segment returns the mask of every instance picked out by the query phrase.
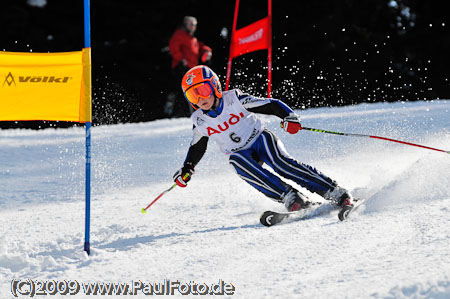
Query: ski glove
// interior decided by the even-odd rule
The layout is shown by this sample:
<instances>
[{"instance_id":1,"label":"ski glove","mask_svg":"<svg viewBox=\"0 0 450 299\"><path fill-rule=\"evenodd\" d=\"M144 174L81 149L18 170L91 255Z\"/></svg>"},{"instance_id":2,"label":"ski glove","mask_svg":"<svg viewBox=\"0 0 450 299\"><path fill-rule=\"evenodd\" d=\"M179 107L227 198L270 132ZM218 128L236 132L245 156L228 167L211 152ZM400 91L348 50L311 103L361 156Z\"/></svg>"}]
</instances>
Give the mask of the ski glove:
<instances>
[{"instance_id":1,"label":"ski glove","mask_svg":"<svg viewBox=\"0 0 450 299\"><path fill-rule=\"evenodd\" d=\"M283 129L287 132L291 134L295 134L296 133L300 130L302 129L299 118L296 114L291 113L290 115L286 116L280 124Z\"/></svg>"},{"instance_id":2,"label":"ski glove","mask_svg":"<svg viewBox=\"0 0 450 299\"><path fill-rule=\"evenodd\" d=\"M194 165L190 163L187 163L173 175L174 182L179 186L183 188L187 186L187 182L191 179L191 176L195 173L194 169Z\"/></svg>"}]
</instances>

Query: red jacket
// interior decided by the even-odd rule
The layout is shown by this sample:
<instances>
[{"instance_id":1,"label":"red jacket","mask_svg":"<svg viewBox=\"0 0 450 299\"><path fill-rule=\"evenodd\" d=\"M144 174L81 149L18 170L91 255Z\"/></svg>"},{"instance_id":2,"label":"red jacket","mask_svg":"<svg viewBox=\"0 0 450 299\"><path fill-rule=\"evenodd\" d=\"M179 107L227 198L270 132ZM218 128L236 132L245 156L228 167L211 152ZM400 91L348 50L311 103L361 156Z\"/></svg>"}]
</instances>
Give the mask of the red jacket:
<instances>
[{"instance_id":1,"label":"red jacket","mask_svg":"<svg viewBox=\"0 0 450 299\"><path fill-rule=\"evenodd\" d=\"M199 64L200 59L205 52L208 51L212 52L212 49L203 43L198 41L196 37L189 35L184 29L180 28L175 31L171 38L169 42L169 49L172 56L172 63L171 67L175 68L182 59L186 59L189 69Z\"/></svg>"}]
</instances>

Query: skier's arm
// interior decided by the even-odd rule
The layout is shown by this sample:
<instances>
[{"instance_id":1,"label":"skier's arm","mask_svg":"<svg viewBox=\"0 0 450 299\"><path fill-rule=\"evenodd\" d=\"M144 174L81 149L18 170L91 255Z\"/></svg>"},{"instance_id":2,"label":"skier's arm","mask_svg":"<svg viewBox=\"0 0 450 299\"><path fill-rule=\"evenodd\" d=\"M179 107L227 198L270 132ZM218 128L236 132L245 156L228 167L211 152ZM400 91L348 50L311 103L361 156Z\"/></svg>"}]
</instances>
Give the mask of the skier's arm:
<instances>
[{"instance_id":1,"label":"skier's arm","mask_svg":"<svg viewBox=\"0 0 450 299\"><path fill-rule=\"evenodd\" d=\"M197 139L194 133L194 137L190 147L189 148L184 164L185 165L189 163L194 167L195 167L202 158L207 149L207 145L209 138L205 136L197 136Z\"/></svg>"},{"instance_id":2,"label":"skier's arm","mask_svg":"<svg viewBox=\"0 0 450 299\"><path fill-rule=\"evenodd\" d=\"M293 110L283 102L281 100L273 99L267 99L270 101L267 104L247 109L248 110L255 113L271 115L275 115L281 118L282 119L291 114L295 114Z\"/></svg>"},{"instance_id":3,"label":"skier's arm","mask_svg":"<svg viewBox=\"0 0 450 299\"><path fill-rule=\"evenodd\" d=\"M237 91L237 95L239 99L242 104L248 111L256 113L272 115L276 115L282 119L281 126L284 130L292 134L296 133L302 129L300 122L299 116L288 106L280 100L268 98L260 98L245 94L238 90Z\"/></svg>"},{"instance_id":4,"label":"skier's arm","mask_svg":"<svg viewBox=\"0 0 450 299\"><path fill-rule=\"evenodd\" d=\"M173 176L174 181L178 186L182 187L186 187L191 178L191 176L195 173L194 169L196 165L201 159L206 151L209 138L206 136L201 135L198 131L194 125L193 133L194 133L192 141L190 146L185 160L181 169L178 170Z\"/></svg>"},{"instance_id":5,"label":"skier's arm","mask_svg":"<svg viewBox=\"0 0 450 299\"><path fill-rule=\"evenodd\" d=\"M256 113L270 115L274 115L279 117L283 119L287 116L295 114L293 110L283 102L280 100L269 98L261 98L257 97L247 94L243 93L239 90L236 90L239 99L241 103L248 111Z\"/></svg>"}]
</instances>

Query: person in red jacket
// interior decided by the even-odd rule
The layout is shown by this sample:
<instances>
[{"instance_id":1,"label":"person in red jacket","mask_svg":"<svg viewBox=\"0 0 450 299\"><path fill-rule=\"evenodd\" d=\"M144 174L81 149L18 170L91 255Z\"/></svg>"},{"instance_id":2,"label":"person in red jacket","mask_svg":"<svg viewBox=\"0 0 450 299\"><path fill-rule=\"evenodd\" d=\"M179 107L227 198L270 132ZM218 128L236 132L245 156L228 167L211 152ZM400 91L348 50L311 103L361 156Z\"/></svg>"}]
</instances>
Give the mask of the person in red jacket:
<instances>
[{"instance_id":1,"label":"person in red jacket","mask_svg":"<svg viewBox=\"0 0 450 299\"><path fill-rule=\"evenodd\" d=\"M194 35L197 28L197 18L190 16L185 16L183 20L182 26L176 29L169 41L169 50L172 57L171 68L174 79L173 82L179 82L184 74L191 68L200 64L204 64L209 65L211 60L212 53L212 49L197 39ZM192 108L188 103L186 107L186 101L177 100L178 88L178 84L175 90L169 93L166 105L166 113L169 116L190 116L194 110ZM176 107L179 102L182 106L180 107Z\"/></svg>"},{"instance_id":2,"label":"person in red jacket","mask_svg":"<svg viewBox=\"0 0 450 299\"><path fill-rule=\"evenodd\" d=\"M172 56L172 70L181 64L183 68L182 76L189 69L196 66L200 63L204 64L211 60L212 49L201 42L194 36L197 26L197 18L190 16L185 16L183 20L183 26L175 31L169 42L169 50Z\"/></svg>"}]
</instances>

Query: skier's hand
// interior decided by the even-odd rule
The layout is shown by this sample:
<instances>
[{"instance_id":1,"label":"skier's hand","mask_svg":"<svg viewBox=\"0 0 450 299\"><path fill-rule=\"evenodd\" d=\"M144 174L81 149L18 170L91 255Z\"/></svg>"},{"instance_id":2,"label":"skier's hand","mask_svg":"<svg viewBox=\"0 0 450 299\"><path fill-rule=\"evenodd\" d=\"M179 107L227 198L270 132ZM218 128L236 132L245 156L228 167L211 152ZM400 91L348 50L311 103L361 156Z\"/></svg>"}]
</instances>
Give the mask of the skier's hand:
<instances>
[{"instance_id":1,"label":"skier's hand","mask_svg":"<svg viewBox=\"0 0 450 299\"><path fill-rule=\"evenodd\" d=\"M291 113L290 115L286 116L280 124L283 129L287 132L291 134L295 134L296 133L300 130L302 129L299 118L296 114Z\"/></svg>"},{"instance_id":2,"label":"skier's hand","mask_svg":"<svg viewBox=\"0 0 450 299\"><path fill-rule=\"evenodd\" d=\"M194 167L191 163L187 163L173 175L174 182L179 186L184 188L185 187L187 186L187 182L191 179L191 176L195 173L194 168Z\"/></svg>"}]
</instances>

